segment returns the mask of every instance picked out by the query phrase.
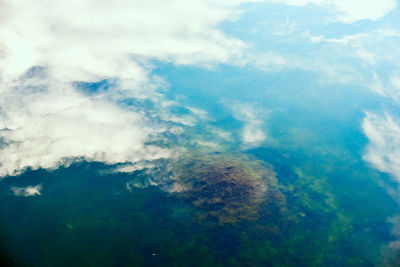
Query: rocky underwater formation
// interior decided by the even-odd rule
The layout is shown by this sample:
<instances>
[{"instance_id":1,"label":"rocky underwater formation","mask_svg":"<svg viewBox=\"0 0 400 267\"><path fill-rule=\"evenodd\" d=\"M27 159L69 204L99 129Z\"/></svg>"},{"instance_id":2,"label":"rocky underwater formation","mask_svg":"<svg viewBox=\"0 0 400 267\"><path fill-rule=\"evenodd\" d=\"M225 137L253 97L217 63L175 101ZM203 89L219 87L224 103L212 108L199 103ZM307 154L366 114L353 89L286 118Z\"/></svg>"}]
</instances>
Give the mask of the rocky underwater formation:
<instances>
[{"instance_id":1,"label":"rocky underwater formation","mask_svg":"<svg viewBox=\"0 0 400 267\"><path fill-rule=\"evenodd\" d=\"M168 177L168 188L167 190L178 197L182 197L192 202L199 209L199 217L205 219L216 219L219 224L234 224L244 220L253 220L258 218L261 207L267 205L279 210L283 210L286 203L284 195L279 190L276 177L272 167L264 162L254 159L249 156L241 154L199 154L195 155L186 155L169 164L163 177Z\"/></svg>"}]
</instances>

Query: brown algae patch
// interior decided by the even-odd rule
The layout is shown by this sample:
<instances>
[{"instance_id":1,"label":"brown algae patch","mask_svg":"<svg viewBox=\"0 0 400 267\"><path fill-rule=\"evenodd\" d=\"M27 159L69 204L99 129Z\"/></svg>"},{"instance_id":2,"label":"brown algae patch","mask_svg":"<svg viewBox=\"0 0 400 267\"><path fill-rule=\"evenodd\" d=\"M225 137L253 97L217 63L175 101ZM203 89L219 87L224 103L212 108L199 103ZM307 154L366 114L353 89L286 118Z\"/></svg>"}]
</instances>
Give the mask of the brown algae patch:
<instances>
[{"instance_id":1,"label":"brown algae patch","mask_svg":"<svg viewBox=\"0 0 400 267\"><path fill-rule=\"evenodd\" d=\"M170 191L191 201L195 206L199 208L201 218L216 218L219 224L224 224L229 223L234 224L243 220L252 220L257 219L262 203L267 202L276 202L280 206L285 205L284 197L278 190L275 174L270 166L264 162L253 159L246 155L240 154L227 155L225 154L203 154L199 155L192 155L183 157L172 164L169 169L172 182Z\"/></svg>"}]
</instances>

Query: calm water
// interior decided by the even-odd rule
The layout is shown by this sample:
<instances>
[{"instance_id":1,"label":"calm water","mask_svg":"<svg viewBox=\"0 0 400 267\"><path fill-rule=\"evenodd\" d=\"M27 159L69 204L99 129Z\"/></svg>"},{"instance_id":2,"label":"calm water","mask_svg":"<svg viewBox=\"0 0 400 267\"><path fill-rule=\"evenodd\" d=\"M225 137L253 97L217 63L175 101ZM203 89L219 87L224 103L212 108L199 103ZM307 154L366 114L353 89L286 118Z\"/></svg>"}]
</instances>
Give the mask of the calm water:
<instances>
[{"instance_id":1,"label":"calm water","mask_svg":"<svg viewBox=\"0 0 400 267\"><path fill-rule=\"evenodd\" d=\"M233 225L220 225L211 219L199 219L195 205L185 199L154 186L127 189L126 183L146 176L140 171L129 173L111 173L111 167L98 163L81 162L51 171L28 171L17 177L8 177L0 181L0 222L1 258L6 263L18 266L201 266L370 266L389 264L394 258L387 246L396 239L391 233L393 225L388 221L399 207L386 190L394 186L389 178L366 165L361 158L366 141L360 128L364 108L373 109L382 104L364 89L339 86L322 87L307 73L282 73L267 77L256 70L224 67L217 71L193 69L163 65L158 68L157 75L168 76L172 86L166 96L174 100L184 99L188 105L207 111L209 118L193 126L187 126L180 137L167 137L169 147L184 146L190 151L240 151L271 164L276 173L280 189L286 199L286 207L283 212L262 206L257 220L243 221ZM266 141L256 145L247 145L241 141L241 130L245 123L235 113L238 99L255 108L262 130L268 133ZM12 186L29 186L39 184L43 187L40 196L16 197L11 190ZM232 134L230 139L220 139L212 132L216 127ZM194 140L218 143L218 148L202 148ZM186 108L170 111L179 115L190 113ZM122 105L134 104L128 101ZM343 101L350 98L354 101Z\"/></svg>"},{"instance_id":2,"label":"calm water","mask_svg":"<svg viewBox=\"0 0 400 267\"><path fill-rule=\"evenodd\" d=\"M247 152L273 164L287 203L286 210L282 213L272 210L261 209L259 220L246 221L233 225L219 225L210 219L199 219L195 216L196 208L189 202L154 187L126 191L126 182L131 181L135 175L119 174L105 175L98 172L108 168L100 164L81 163L52 172L38 171L27 172L20 177L4 179L1 185L1 230L4 259L17 265L44 266L64 266L155 265L240 266L244 265L303 266L317 265L344 266L350 265L371 266L382 262L384 246L394 239L390 233L392 225L386 221L397 206L383 188L377 186L369 177L375 173L363 173L362 166L352 166L351 170L342 169L331 174L325 173L320 177L306 175L297 169L308 161L300 156L283 155L278 151L266 148L258 148ZM43 185L42 195L31 197L15 197L9 189L11 185L23 186L38 183Z\"/></svg>"}]
</instances>

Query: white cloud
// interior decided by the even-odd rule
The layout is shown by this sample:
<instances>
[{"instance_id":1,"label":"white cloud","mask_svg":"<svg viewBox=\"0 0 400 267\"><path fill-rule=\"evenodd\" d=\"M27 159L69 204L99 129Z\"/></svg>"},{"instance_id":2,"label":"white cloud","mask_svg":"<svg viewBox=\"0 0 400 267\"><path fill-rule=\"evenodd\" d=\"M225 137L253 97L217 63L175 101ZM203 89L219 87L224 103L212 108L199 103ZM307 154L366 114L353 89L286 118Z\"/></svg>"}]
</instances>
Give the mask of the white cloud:
<instances>
[{"instance_id":1,"label":"white cloud","mask_svg":"<svg viewBox=\"0 0 400 267\"><path fill-rule=\"evenodd\" d=\"M330 1L338 10L340 12L337 17L337 20L348 23L351 23L363 19L367 19L376 20L384 16L391 11L397 7L397 0L382 0L378 1L374 0L336 0L334 1Z\"/></svg>"},{"instance_id":2,"label":"white cloud","mask_svg":"<svg viewBox=\"0 0 400 267\"><path fill-rule=\"evenodd\" d=\"M393 75L389 78L387 83L384 83L383 79L376 73L374 73L376 72L372 73L372 80L369 80L366 84L367 87L376 93L377 93L385 97L391 98L393 100L399 103L400 103L400 79L397 75Z\"/></svg>"},{"instance_id":3,"label":"white cloud","mask_svg":"<svg viewBox=\"0 0 400 267\"><path fill-rule=\"evenodd\" d=\"M0 82L0 135L2 148L0 152L0 176L18 174L26 168L54 168L75 158L112 163L130 163L170 156L170 151L144 144L166 128L160 125L160 120L193 125L197 119L206 116L203 111L191 109L191 114L185 117L166 112L170 105L156 91L164 83L150 74L152 68L147 59L156 59L177 64L208 64L228 62L234 57L239 57L246 46L242 41L228 37L216 27L221 21L235 19L240 13L236 8L243 0L197 1L132 1L124 0L119 2L86 0L53 2L45 0L27 2L20 0L0 1ZM116 86L105 92L89 96L78 91L72 84L76 81L94 82L110 78L115 80ZM141 110L124 108L115 103L127 97L146 98L154 102L155 110Z\"/></svg>"},{"instance_id":4,"label":"white cloud","mask_svg":"<svg viewBox=\"0 0 400 267\"><path fill-rule=\"evenodd\" d=\"M53 76L64 81L78 80L93 81L108 77L117 77L141 81L145 76L141 67L129 57L141 56L156 58L182 64L205 62L227 62L231 56L240 54L244 43L236 39L229 38L215 27L219 22L236 17L238 13L232 8L243 1L175 1L118 1L118 4L111 1L67 1L55 2L43 0L31 2L17 0L4 2L2 7L8 15L0 32L6 53L1 65L4 77L8 79L17 77L33 66L37 65L50 67Z\"/></svg>"},{"instance_id":5,"label":"white cloud","mask_svg":"<svg viewBox=\"0 0 400 267\"><path fill-rule=\"evenodd\" d=\"M397 101L400 100L400 90L396 89L396 72L399 67L398 39L395 32L391 30L387 31L380 29L339 36L340 37L330 38L323 35L311 35L308 30L302 32L302 37L308 39L313 45L309 53L305 52L308 57L300 57L291 61L292 67L311 71L322 74L324 82L329 81L344 83L360 84L384 96L393 98ZM388 69L384 74L380 71L383 66ZM387 80L387 75L391 75L390 81Z\"/></svg>"},{"instance_id":6,"label":"white cloud","mask_svg":"<svg viewBox=\"0 0 400 267\"><path fill-rule=\"evenodd\" d=\"M395 120L392 116L386 114L382 116L371 113L366 113L366 116L362 124L363 130L369 141L363 158L379 170L391 174L400 182L400 122Z\"/></svg>"},{"instance_id":7,"label":"white cloud","mask_svg":"<svg viewBox=\"0 0 400 267\"><path fill-rule=\"evenodd\" d=\"M315 36L310 35L309 32L305 32L305 36L309 37L312 43L327 43L336 44L343 47L344 46L348 46L348 50L352 50L351 56L366 62L371 65L375 64L377 60L378 55L366 47L367 42L370 44L372 40L376 41L377 37L371 34L363 33L354 34L350 35L345 35L339 38L327 38L323 35Z\"/></svg>"},{"instance_id":8,"label":"white cloud","mask_svg":"<svg viewBox=\"0 0 400 267\"><path fill-rule=\"evenodd\" d=\"M364 39L371 37L371 35L365 33L361 33L349 35L345 35L340 38L327 38L323 35L317 36L311 36L308 31L304 34L309 37L312 43L319 43L321 42L334 43L346 45L359 46L360 42Z\"/></svg>"},{"instance_id":9,"label":"white cloud","mask_svg":"<svg viewBox=\"0 0 400 267\"><path fill-rule=\"evenodd\" d=\"M259 123L257 123L251 122L244 126L242 134L242 139L245 144L257 144L265 140L266 139L266 135L265 134L260 127Z\"/></svg>"},{"instance_id":10,"label":"white cloud","mask_svg":"<svg viewBox=\"0 0 400 267\"><path fill-rule=\"evenodd\" d=\"M216 136L223 140L233 141L232 140L232 133L216 127L209 126L208 129L209 127L210 132L214 134Z\"/></svg>"},{"instance_id":11,"label":"white cloud","mask_svg":"<svg viewBox=\"0 0 400 267\"><path fill-rule=\"evenodd\" d=\"M299 58L291 57L280 55L272 51L260 53L259 52L255 54L249 55L241 61L245 64L249 64L254 66L261 70L266 71L272 71L277 72L286 69L302 67L299 63Z\"/></svg>"},{"instance_id":12,"label":"white cloud","mask_svg":"<svg viewBox=\"0 0 400 267\"><path fill-rule=\"evenodd\" d=\"M368 88L372 91L383 96L386 96L386 91L384 86L383 83L379 77L377 73L373 72L375 73L372 73L372 81L369 81L369 83L367 85Z\"/></svg>"},{"instance_id":13,"label":"white cloud","mask_svg":"<svg viewBox=\"0 0 400 267\"><path fill-rule=\"evenodd\" d=\"M265 110L250 103L241 103L243 102L225 100L224 103L227 107L231 109L233 116L244 123L241 134L242 142L246 145L256 145L266 140L267 136L263 129L264 124L266 119L270 112Z\"/></svg>"},{"instance_id":14,"label":"white cloud","mask_svg":"<svg viewBox=\"0 0 400 267\"><path fill-rule=\"evenodd\" d=\"M155 166L156 165L146 162L139 162L137 163L131 164L119 166L115 168L116 169L112 172L132 173L136 171L145 169L146 168L154 168Z\"/></svg>"},{"instance_id":15,"label":"white cloud","mask_svg":"<svg viewBox=\"0 0 400 267\"><path fill-rule=\"evenodd\" d=\"M334 15L334 20L336 20L345 23L352 23L358 20L365 19L376 20L383 17L391 11L397 7L397 0L379 0L381 1L373 0L269 0L275 2L281 2L290 5L298 6L302 6L312 4L319 6L331 11Z\"/></svg>"},{"instance_id":16,"label":"white cloud","mask_svg":"<svg viewBox=\"0 0 400 267\"><path fill-rule=\"evenodd\" d=\"M390 81L395 90L400 92L400 77L398 76L392 76L390 79Z\"/></svg>"},{"instance_id":17,"label":"white cloud","mask_svg":"<svg viewBox=\"0 0 400 267\"><path fill-rule=\"evenodd\" d=\"M389 29L383 29L378 31L378 33L384 36L391 37L400 37L400 31L396 29L392 29L388 28Z\"/></svg>"},{"instance_id":18,"label":"white cloud","mask_svg":"<svg viewBox=\"0 0 400 267\"><path fill-rule=\"evenodd\" d=\"M11 189L13 192L15 196L21 196L26 197L38 195L41 195L42 186L40 184L35 186L19 187L14 187L16 186L11 187Z\"/></svg>"},{"instance_id":19,"label":"white cloud","mask_svg":"<svg viewBox=\"0 0 400 267\"><path fill-rule=\"evenodd\" d=\"M0 175L17 174L28 167L36 168L56 168L60 162L65 162L75 157L82 157L88 160L110 163L125 162L133 162L144 159L151 159L168 156L168 151L155 147L144 145L150 135L156 133L158 129L146 127L146 119L140 113L122 108L103 99L91 99L76 91L68 85L60 83L49 83L45 85L52 89L43 88L38 92L25 94L29 88L22 87L13 90L7 94L3 94L0 102L2 113L0 122L1 136L7 145L0 151Z\"/></svg>"}]
</instances>

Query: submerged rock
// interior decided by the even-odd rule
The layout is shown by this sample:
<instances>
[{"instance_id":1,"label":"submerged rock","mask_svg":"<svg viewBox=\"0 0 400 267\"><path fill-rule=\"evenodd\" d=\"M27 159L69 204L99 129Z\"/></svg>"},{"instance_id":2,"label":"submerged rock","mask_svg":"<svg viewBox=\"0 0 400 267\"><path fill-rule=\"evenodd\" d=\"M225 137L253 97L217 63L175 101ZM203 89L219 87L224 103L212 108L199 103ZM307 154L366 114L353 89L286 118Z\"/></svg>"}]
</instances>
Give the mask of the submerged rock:
<instances>
[{"instance_id":1,"label":"submerged rock","mask_svg":"<svg viewBox=\"0 0 400 267\"><path fill-rule=\"evenodd\" d=\"M219 224L231 223L233 224L243 220L252 220L258 218L261 205L267 200L267 202L275 202L280 206L285 204L284 198L277 188L277 181L271 167L264 162L255 160L245 155L239 154L233 155L213 154L211 155L192 155L178 160L172 164L169 169L170 186L169 191L174 193L189 200L200 209L200 217L204 218L211 217L217 219Z\"/></svg>"}]
</instances>

